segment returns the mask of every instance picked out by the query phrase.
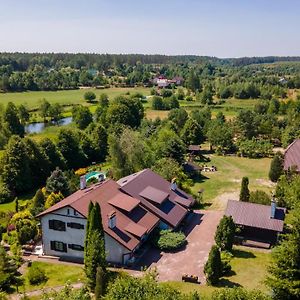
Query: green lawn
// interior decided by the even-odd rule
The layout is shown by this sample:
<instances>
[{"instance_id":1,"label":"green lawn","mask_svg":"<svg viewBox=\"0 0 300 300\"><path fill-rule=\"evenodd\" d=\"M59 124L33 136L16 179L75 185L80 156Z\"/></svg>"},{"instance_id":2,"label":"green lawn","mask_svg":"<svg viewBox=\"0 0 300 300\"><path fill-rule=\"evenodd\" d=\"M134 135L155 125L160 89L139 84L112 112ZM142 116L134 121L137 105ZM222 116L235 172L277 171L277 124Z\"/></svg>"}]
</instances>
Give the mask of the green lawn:
<instances>
[{"instance_id":1,"label":"green lawn","mask_svg":"<svg viewBox=\"0 0 300 300\"><path fill-rule=\"evenodd\" d=\"M264 283L266 276L267 272L267 268L270 261L270 253L252 250L252 249L244 247L234 247L233 253L234 257L231 262L232 270L232 275L230 276L223 277L217 287L213 287L205 285L199 285L190 283L178 282L169 282L163 284L169 284L174 287L178 289L184 293L188 293L194 291L198 291L203 299L211 299L211 295L214 290L223 287L229 287L240 286L249 289L258 289L266 293L268 290Z\"/></svg>"},{"instance_id":2,"label":"green lawn","mask_svg":"<svg viewBox=\"0 0 300 300\"><path fill-rule=\"evenodd\" d=\"M85 277L83 267L79 265L78 266L74 265L60 264L54 263L36 262L36 261L31 264L38 266L45 271L46 275L48 279L45 283L38 285L30 285L27 279L27 269L24 274L25 282L24 288L21 288L18 290L22 291L25 289L26 292L40 289L50 287L60 286L64 286L67 282L72 283L83 282Z\"/></svg>"},{"instance_id":3,"label":"green lawn","mask_svg":"<svg viewBox=\"0 0 300 300\"><path fill-rule=\"evenodd\" d=\"M83 96L87 89L78 89L76 90L48 91L35 91L16 93L0 93L0 103L6 105L9 101L14 102L16 105L25 104L31 109L38 108L40 101L44 98L51 103L58 103L67 105L76 104L81 104L86 103L83 98ZM138 87L140 88L119 88L97 89L93 89L95 88L88 89L94 92L98 99L100 94L105 93L110 97L108 98L113 98L119 95L124 94L127 92L133 93L137 92L141 92L145 96L150 94L150 89L148 88Z\"/></svg>"},{"instance_id":4,"label":"green lawn","mask_svg":"<svg viewBox=\"0 0 300 300\"><path fill-rule=\"evenodd\" d=\"M206 203L212 203L211 209L224 209L226 204L226 199L215 199L219 196L225 193L239 193L241 178L245 176L249 177L250 184L249 185L250 190L262 189L267 192L271 191L270 183L268 179L268 174L271 158L253 159L231 156L218 156L214 154L204 156L211 160L208 162L200 162L199 164L205 164L209 166L215 165L218 170L215 172L202 172L201 177L196 180L195 184L192 188L193 192L197 193L200 189L204 189L203 196L203 201Z\"/></svg>"}]
</instances>

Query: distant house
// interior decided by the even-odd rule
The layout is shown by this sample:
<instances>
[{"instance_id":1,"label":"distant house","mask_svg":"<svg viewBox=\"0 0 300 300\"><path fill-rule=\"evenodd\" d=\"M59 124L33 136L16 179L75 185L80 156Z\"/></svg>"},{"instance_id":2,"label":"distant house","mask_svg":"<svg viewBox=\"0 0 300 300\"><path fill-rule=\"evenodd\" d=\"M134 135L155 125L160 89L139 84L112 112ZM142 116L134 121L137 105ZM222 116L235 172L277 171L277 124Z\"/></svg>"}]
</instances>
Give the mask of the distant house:
<instances>
[{"instance_id":1,"label":"distant house","mask_svg":"<svg viewBox=\"0 0 300 300\"><path fill-rule=\"evenodd\" d=\"M148 169L121 179L119 184L112 179L97 183L87 188L85 184L85 180L81 181L81 189L77 191L38 215L41 221L43 253L47 255L56 256L74 260L83 261L84 245L89 202L99 203L101 210L102 219L105 236L105 243L108 262L125 265L134 262L138 256L138 250L147 240L152 231L157 227L164 228L177 228L188 213L188 209L194 202L193 198L177 188L176 184L168 182L157 174Z\"/></svg>"},{"instance_id":2,"label":"distant house","mask_svg":"<svg viewBox=\"0 0 300 300\"><path fill-rule=\"evenodd\" d=\"M155 86L156 84L158 88L163 88L167 87L172 84L179 86L183 84L184 80L182 77L177 76L172 79L167 79L164 75L160 75L156 77L152 80L152 82Z\"/></svg>"},{"instance_id":3,"label":"distant house","mask_svg":"<svg viewBox=\"0 0 300 300\"><path fill-rule=\"evenodd\" d=\"M295 168L296 171L300 172L300 139L297 139L289 145L285 151L284 156L284 170L286 171L292 168Z\"/></svg>"},{"instance_id":4,"label":"distant house","mask_svg":"<svg viewBox=\"0 0 300 300\"><path fill-rule=\"evenodd\" d=\"M226 216L232 216L234 222L240 229L239 237L240 237L244 240L251 240L269 244L274 244L277 240L278 234L283 232L285 213L285 208L281 208L276 206L276 202L272 201L270 206L253 203L243 202L239 201L229 200L227 206L225 213Z\"/></svg>"},{"instance_id":5,"label":"distant house","mask_svg":"<svg viewBox=\"0 0 300 300\"><path fill-rule=\"evenodd\" d=\"M160 219L160 228L164 229L169 228L173 229L178 227L183 219L188 215L188 209L192 207L195 201L191 196L178 188L175 182L171 183L166 180L148 168L139 172L123 178L117 181L120 186L122 191L134 198L139 199L144 207Z\"/></svg>"}]
</instances>

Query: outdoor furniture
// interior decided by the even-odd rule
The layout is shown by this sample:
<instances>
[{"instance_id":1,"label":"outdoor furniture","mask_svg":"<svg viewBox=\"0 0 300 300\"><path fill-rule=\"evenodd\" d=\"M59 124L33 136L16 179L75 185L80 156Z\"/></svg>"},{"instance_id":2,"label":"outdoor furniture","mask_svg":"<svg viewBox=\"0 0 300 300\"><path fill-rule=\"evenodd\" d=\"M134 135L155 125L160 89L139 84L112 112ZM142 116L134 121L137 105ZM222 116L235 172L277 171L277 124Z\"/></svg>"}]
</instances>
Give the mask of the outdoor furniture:
<instances>
[{"instance_id":1,"label":"outdoor furniture","mask_svg":"<svg viewBox=\"0 0 300 300\"><path fill-rule=\"evenodd\" d=\"M199 283L198 280L198 276L194 275L190 275L184 274L182 276L182 281L187 282L195 283Z\"/></svg>"}]
</instances>

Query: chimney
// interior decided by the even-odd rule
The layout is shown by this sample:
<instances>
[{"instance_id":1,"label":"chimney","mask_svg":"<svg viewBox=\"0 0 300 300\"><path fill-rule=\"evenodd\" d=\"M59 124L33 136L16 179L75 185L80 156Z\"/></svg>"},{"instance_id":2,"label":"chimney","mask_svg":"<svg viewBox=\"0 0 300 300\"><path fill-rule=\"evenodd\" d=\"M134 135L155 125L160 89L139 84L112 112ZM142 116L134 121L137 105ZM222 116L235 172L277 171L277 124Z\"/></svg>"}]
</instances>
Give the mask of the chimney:
<instances>
[{"instance_id":1,"label":"chimney","mask_svg":"<svg viewBox=\"0 0 300 300\"><path fill-rule=\"evenodd\" d=\"M272 198L271 203L271 216L270 216L273 220L275 217L277 204L274 198Z\"/></svg>"},{"instance_id":2,"label":"chimney","mask_svg":"<svg viewBox=\"0 0 300 300\"><path fill-rule=\"evenodd\" d=\"M108 226L110 229L114 229L116 226L116 213L117 212L113 211L109 213L108 216Z\"/></svg>"},{"instance_id":3,"label":"chimney","mask_svg":"<svg viewBox=\"0 0 300 300\"><path fill-rule=\"evenodd\" d=\"M172 191L176 191L177 187L176 180L176 178L173 178L171 182L171 184L170 188Z\"/></svg>"},{"instance_id":4,"label":"chimney","mask_svg":"<svg viewBox=\"0 0 300 300\"><path fill-rule=\"evenodd\" d=\"M80 177L80 189L82 190L86 188L86 178L84 175Z\"/></svg>"}]
</instances>

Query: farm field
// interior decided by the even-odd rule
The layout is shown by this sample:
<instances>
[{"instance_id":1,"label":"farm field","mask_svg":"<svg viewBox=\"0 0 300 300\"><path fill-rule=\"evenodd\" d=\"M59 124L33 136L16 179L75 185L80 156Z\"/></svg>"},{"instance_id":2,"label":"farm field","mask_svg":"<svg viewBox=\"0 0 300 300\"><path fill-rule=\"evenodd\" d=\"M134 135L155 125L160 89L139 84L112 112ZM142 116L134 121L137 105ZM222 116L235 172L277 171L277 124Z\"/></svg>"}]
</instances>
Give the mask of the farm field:
<instances>
[{"instance_id":1,"label":"farm field","mask_svg":"<svg viewBox=\"0 0 300 300\"><path fill-rule=\"evenodd\" d=\"M172 286L178 289L184 293L190 293L188 292L199 291L201 298L207 299L211 299L211 296L214 290L224 287L243 287L249 289L258 289L264 292L268 292L268 290L264 283L266 276L267 272L267 268L270 261L270 253L268 252L254 250L245 247L235 246L233 252L234 257L231 261L232 271L230 276L224 276L220 281L217 287L213 287L205 285L201 285L189 283L181 282L172 282L164 283Z\"/></svg>"},{"instance_id":2,"label":"farm field","mask_svg":"<svg viewBox=\"0 0 300 300\"><path fill-rule=\"evenodd\" d=\"M120 95L128 92L132 93L139 92L146 96L150 94L150 89L148 88L138 87L140 88L117 88L97 89L93 88L87 89L67 90L55 91L35 91L15 93L0 93L0 104L5 105L9 102L13 102L17 105L24 104L30 109L38 108L40 101L44 98L50 103L59 103L63 105L81 104L86 103L83 96L86 91L93 91L99 99L99 94L106 93L110 99Z\"/></svg>"},{"instance_id":3,"label":"farm field","mask_svg":"<svg viewBox=\"0 0 300 300\"><path fill-rule=\"evenodd\" d=\"M201 189L203 189L203 202L207 205L211 204L210 209L221 210L225 209L226 207L227 200L231 198L233 200L238 199L241 181L242 176L247 176L250 182L249 187L250 191L254 191L258 189L264 190L266 192L271 192L273 185L268 178L269 167L271 162L271 158L252 159L234 156L219 156L215 154L210 154L205 156L211 160L208 162L202 162L199 164L205 164L209 166L213 165L217 167L217 172L202 172L201 176L195 182L195 184L192 188L193 192L197 193Z\"/></svg>"}]
</instances>

